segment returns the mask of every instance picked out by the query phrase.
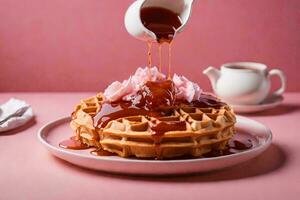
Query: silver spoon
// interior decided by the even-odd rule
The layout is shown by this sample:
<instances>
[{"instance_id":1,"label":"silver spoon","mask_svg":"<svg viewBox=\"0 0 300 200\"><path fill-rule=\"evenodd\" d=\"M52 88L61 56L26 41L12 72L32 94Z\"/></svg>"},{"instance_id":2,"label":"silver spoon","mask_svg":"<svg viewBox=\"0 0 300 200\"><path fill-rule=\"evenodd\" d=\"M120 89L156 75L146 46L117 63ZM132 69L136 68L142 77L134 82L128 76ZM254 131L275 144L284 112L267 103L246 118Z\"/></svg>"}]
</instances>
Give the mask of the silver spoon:
<instances>
[{"instance_id":1,"label":"silver spoon","mask_svg":"<svg viewBox=\"0 0 300 200\"><path fill-rule=\"evenodd\" d=\"M20 108L15 112L9 115L5 118L0 121L0 125L1 125L8 120L13 117L19 117L21 116L28 110L29 106L24 106L26 107L22 107Z\"/></svg>"}]
</instances>

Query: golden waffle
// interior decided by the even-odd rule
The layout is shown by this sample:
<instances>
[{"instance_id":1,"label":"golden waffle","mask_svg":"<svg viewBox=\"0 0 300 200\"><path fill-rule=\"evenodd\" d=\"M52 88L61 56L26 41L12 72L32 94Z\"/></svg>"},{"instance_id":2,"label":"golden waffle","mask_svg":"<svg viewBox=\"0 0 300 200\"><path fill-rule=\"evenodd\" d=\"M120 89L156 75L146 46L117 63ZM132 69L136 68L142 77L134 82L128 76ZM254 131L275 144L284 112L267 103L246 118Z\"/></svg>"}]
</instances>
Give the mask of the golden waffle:
<instances>
[{"instance_id":1,"label":"golden waffle","mask_svg":"<svg viewBox=\"0 0 300 200\"><path fill-rule=\"evenodd\" d=\"M214 108L197 108L189 106L185 106L174 111L171 116L156 118L151 118L144 116L132 116L110 121L103 129L95 129L92 118L100 109L104 99L101 93L93 97L82 101L76 107L71 124L72 129L76 132L77 139L91 146L94 146L117 154L122 157L129 157L133 156L141 158L170 158L184 156L200 157L204 154L216 149L223 149L233 136L234 132L235 117L231 108L227 104L218 109ZM182 131L170 131L166 132L160 136L153 135L151 128L152 124L156 121L181 122L186 124L186 130Z\"/></svg>"}]
</instances>

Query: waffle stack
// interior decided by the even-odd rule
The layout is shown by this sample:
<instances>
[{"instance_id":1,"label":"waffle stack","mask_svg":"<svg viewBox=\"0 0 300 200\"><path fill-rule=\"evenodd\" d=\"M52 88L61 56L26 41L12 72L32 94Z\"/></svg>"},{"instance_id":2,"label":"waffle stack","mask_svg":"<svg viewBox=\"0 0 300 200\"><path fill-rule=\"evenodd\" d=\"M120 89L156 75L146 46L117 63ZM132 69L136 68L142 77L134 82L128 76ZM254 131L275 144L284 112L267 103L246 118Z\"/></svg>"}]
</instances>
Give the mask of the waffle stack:
<instances>
[{"instance_id":1,"label":"waffle stack","mask_svg":"<svg viewBox=\"0 0 300 200\"><path fill-rule=\"evenodd\" d=\"M155 158L171 158L185 156L201 157L203 154L208 153L213 150L218 150L223 149L234 134L234 125L236 121L235 116L231 108L227 105L217 108L198 108L187 105L184 105L174 111L172 115L166 117L154 118L146 116L132 116L110 121L103 129L95 129L93 122L93 118L100 109L104 99L102 94L99 94L94 97L83 100L76 107L71 124L72 129L75 131L77 139L81 140L83 143L115 153L122 157ZM185 123L187 129L183 131L168 131L158 136L152 133L151 127L160 122Z\"/></svg>"}]
</instances>

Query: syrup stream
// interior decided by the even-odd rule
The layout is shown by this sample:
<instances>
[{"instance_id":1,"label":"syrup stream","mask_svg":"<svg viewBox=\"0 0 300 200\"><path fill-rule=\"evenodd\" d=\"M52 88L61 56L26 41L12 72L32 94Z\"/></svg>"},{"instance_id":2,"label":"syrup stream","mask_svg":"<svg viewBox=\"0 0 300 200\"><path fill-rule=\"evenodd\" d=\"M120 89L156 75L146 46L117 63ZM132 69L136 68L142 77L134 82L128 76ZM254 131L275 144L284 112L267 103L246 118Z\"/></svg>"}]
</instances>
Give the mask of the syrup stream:
<instances>
[{"instance_id":1,"label":"syrup stream","mask_svg":"<svg viewBox=\"0 0 300 200\"><path fill-rule=\"evenodd\" d=\"M158 47L159 64L159 71L162 72L162 46L159 42Z\"/></svg>"},{"instance_id":2,"label":"syrup stream","mask_svg":"<svg viewBox=\"0 0 300 200\"><path fill-rule=\"evenodd\" d=\"M168 79L171 80L171 55L172 43L171 41L168 45Z\"/></svg>"},{"instance_id":3,"label":"syrup stream","mask_svg":"<svg viewBox=\"0 0 300 200\"><path fill-rule=\"evenodd\" d=\"M147 42L148 49L147 53L148 65L149 69L152 65L152 52L151 54L152 46L152 42L150 41Z\"/></svg>"}]
</instances>

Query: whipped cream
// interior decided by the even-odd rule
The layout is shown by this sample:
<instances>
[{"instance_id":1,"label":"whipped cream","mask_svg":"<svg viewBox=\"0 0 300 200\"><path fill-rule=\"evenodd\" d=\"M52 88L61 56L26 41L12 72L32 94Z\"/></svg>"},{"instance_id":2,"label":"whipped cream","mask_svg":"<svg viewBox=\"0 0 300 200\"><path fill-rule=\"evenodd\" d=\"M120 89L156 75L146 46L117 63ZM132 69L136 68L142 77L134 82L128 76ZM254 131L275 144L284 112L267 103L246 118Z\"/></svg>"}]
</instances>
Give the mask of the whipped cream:
<instances>
[{"instance_id":1,"label":"whipped cream","mask_svg":"<svg viewBox=\"0 0 300 200\"><path fill-rule=\"evenodd\" d=\"M123 82L115 81L105 89L104 93L105 99L111 102L117 101L121 99L127 101L131 99L142 87L146 82L151 81L156 81L165 80L167 76L157 70L157 67L150 68L146 67L144 68L138 68L134 75L130 76L129 80L124 80ZM190 102L194 100L198 100L200 98L202 91L200 87L195 83L189 80L186 77L175 74L172 79L174 83L176 91L176 99L186 100Z\"/></svg>"},{"instance_id":2,"label":"whipped cream","mask_svg":"<svg viewBox=\"0 0 300 200\"><path fill-rule=\"evenodd\" d=\"M183 76L179 76L176 74L174 74L172 79L176 89L176 99L181 99L186 100L189 102L196 100L199 100L200 96L201 96L202 90L199 86L199 85L189 80L185 77Z\"/></svg>"}]
</instances>

